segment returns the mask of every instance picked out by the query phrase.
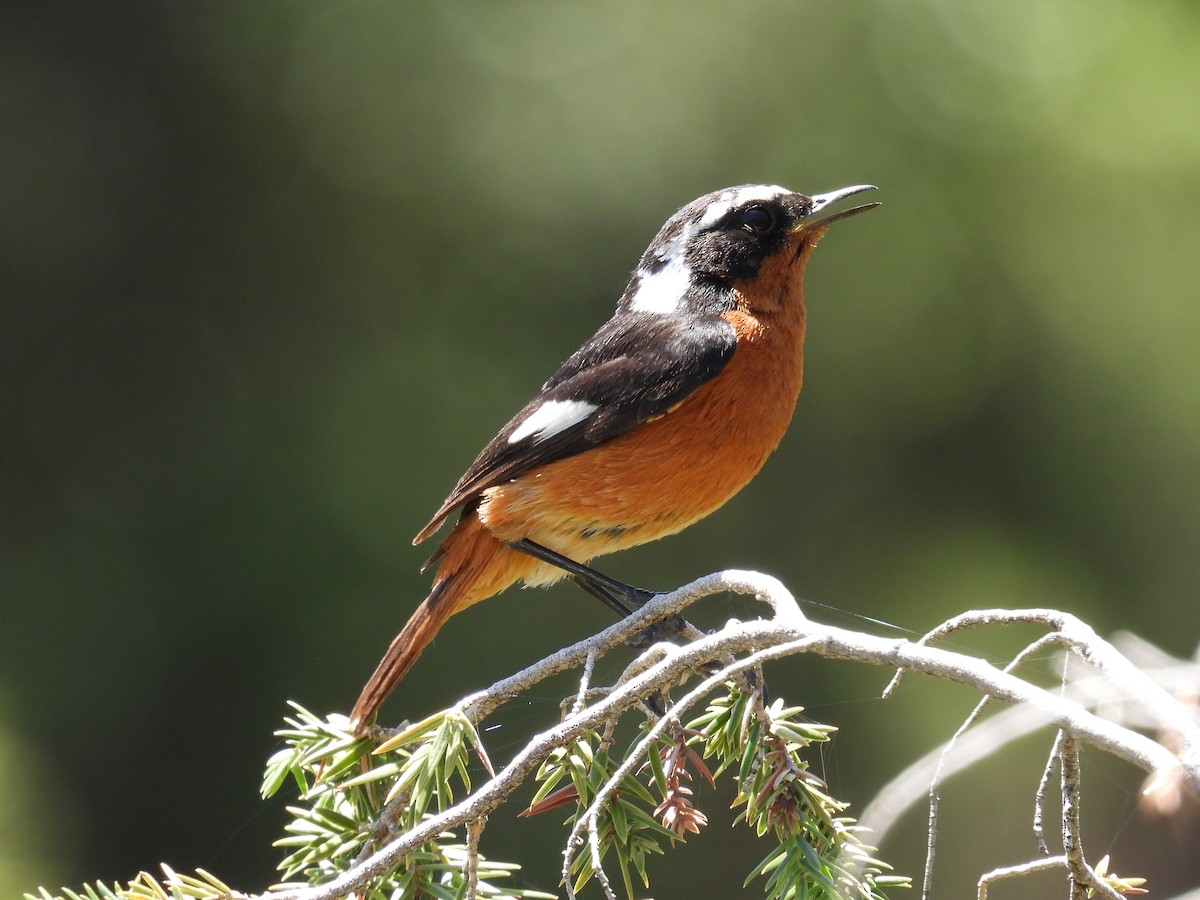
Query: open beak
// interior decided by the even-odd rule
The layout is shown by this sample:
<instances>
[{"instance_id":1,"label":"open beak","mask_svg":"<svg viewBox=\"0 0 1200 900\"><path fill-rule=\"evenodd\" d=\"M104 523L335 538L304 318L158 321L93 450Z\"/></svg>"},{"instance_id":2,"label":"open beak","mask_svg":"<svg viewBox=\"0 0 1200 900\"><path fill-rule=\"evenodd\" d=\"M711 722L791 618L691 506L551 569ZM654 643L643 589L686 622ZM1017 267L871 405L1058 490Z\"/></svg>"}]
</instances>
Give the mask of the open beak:
<instances>
[{"instance_id":1,"label":"open beak","mask_svg":"<svg viewBox=\"0 0 1200 900\"><path fill-rule=\"evenodd\" d=\"M813 195L811 199L812 207L808 214L793 226L792 232L805 232L824 231L831 223L879 206L879 202L868 203L823 215L817 215L823 210L843 199L870 190L878 189L873 185L856 185L821 194Z\"/></svg>"}]
</instances>

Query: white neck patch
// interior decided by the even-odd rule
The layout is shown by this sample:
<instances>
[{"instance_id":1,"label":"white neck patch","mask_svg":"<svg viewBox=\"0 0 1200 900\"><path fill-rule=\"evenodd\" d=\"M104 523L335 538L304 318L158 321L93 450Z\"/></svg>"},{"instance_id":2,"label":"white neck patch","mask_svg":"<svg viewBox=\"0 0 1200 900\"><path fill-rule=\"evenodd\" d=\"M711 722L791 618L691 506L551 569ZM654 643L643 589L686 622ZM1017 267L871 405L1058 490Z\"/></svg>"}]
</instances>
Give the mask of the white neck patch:
<instances>
[{"instance_id":1,"label":"white neck patch","mask_svg":"<svg viewBox=\"0 0 1200 900\"><path fill-rule=\"evenodd\" d=\"M756 200L767 201L792 192L778 185L749 185L723 191L711 201L698 221L683 227L656 257L663 265L654 272L644 267L637 269L638 287L631 300L629 308L634 311L664 314L670 314L680 309L691 282L692 271L685 261L688 246L696 234L712 227L733 209Z\"/></svg>"},{"instance_id":2,"label":"white neck patch","mask_svg":"<svg viewBox=\"0 0 1200 900\"><path fill-rule=\"evenodd\" d=\"M692 273L691 268L677 254L667 259L667 264L655 272L651 272L643 268L636 272L639 284L630 304L630 309L634 311L667 314L674 312L682 306L684 297L690 285Z\"/></svg>"}]
</instances>

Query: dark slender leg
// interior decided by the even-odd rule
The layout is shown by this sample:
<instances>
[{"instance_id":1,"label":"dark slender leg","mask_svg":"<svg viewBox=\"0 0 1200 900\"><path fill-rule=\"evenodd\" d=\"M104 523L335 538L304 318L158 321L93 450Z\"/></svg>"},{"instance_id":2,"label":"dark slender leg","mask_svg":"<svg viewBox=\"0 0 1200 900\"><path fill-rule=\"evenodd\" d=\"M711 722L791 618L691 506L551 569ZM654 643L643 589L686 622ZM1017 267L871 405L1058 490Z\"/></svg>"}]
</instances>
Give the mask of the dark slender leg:
<instances>
[{"instance_id":1,"label":"dark slender leg","mask_svg":"<svg viewBox=\"0 0 1200 900\"><path fill-rule=\"evenodd\" d=\"M640 608L656 594L651 592L623 583L528 539L509 542L509 547L566 571L576 583L608 605L623 617Z\"/></svg>"},{"instance_id":2,"label":"dark slender leg","mask_svg":"<svg viewBox=\"0 0 1200 900\"><path fill-rule=\"evenodd\" d=\"M607 605L623 617L627 617L655 596L654 592L647 591L621 582L528 539L506 542L510 548L557 567L568 573L572 581ZM656 642L674 637L684 637L688 624L681 615L676 614L658 622L632 637L628 642L629 646L643 650ZM659 699L649 696L645 702L658 715L663 714ZM747 687L752 688L757 680L752 670L745 673ZM711 673L720 665L714 662L705 668Z\"/></svg>"},{"instance_id":3,"label":"dark slender leg","mask_svg":"<svg viewBox=\"0 0 1200 900\"><path fill-rule=\"evenodd\" d=\"M627 617L655 596L654 592L647 591L621 582L528 539L506 542L510 548L557 567L568 573L572 581L607 605L623 617ZM657 641L684 636L688 625L681 615L675 614L640 632L628 641L629 646L643 650ZM746 689L752 689L758 681L753 670L744 673ZM645 701L656 714L661 715L662 711L659 701L651 697ZM714 661L705 668L710 674L720 666ZM762 695L766 698L766 686L762 685Z\"/></svg>"},{"instance_id":4,"label":"dark slender leg","mask_svg":"<svg viewBox=\"0 0 1200 900\"><path fill-rule=\"evenodd\" d=\"M568 576L571 581L606 604L622 617L626 617L632 614L632 610L628 609L624 604L609 594L605 589L601 588L591 581L577 574L573 574Z\"/></svg>"},{"instance_id":5,"label":"dark slender leg","mask_svg":"<svg viewBox=\"0 0 1200 900\"><path fill-rule=\"evenodd\" d=\"M528 539L522 539L507 543L511 548L566 571L574 582L609 606L621 616L626 617L656 595L648 591L621 582ZM651 626L631 639L629 645L641 649L657 641L684 634L687 623L680 615L673 615Z\"/></svg>"}]
</instances>

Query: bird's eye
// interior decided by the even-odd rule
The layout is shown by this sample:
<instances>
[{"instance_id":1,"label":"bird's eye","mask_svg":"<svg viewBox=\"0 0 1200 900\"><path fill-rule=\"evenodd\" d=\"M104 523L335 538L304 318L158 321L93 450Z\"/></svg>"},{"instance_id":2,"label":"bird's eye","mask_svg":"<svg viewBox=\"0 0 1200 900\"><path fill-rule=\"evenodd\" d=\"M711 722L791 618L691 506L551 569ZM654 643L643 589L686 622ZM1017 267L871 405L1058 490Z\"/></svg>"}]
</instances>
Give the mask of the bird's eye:
<instances>
[{"instance_id":1,"label":"bird's eye","mask_svg":"<svg viewBox=\"0 0 1200 900\"><path fill-rule=\"evenodd\" d=\"M752 206L741 213L741 227L755 234L764 235L769 233L775 228L777 219L775 213L766 207L758 206Z\"/></svg>"}]
</instances>

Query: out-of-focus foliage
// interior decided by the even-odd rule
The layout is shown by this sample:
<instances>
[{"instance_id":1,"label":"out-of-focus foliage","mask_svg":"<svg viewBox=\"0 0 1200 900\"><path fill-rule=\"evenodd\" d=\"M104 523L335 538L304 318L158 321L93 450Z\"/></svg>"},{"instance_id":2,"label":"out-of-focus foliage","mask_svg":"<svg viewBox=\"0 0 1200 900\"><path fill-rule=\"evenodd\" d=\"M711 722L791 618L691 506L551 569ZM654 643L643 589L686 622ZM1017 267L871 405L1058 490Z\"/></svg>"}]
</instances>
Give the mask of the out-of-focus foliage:
<instances>
[{"instance_id":1,"label":"out-of-focus foliage","mask_svg":"<svg viewBox=\"0 0 1200 900\"><path fill-rule=\"evenodd\" d=\"M9 719L53 793L3 793L0 827L21 835L34 884L122 878L164 859L212 869L241 884L268 883L271 864L255 855L278 823L256 811L257 753L213 752L231 734L262 734L283 696L344 712L392 634L428 586L409 541L482 443L608 314L643 246L674 208L721 185L761 180L813 191L872 181L885 208L842 225L825 240L810 269L807 385L790 435L758 480L723 511L681 536L609 561L605 568L646 586L670 586L718 566L762 567L809 599L919 630L958 610L991 604L1063 606L1103 629L1125 626L1186 655L1200 633L1200 302L1200 9L1184 0L863 0L714 3L289 2L133 3L6 4L0 12L0 266L4 328L0 668ZM600 606L566 587L503 597L454 620L396 695L393 715L416 717L606 621ZM922 686L880 705L878 677L795 670L807 690L787 693L843 732L823 778L858 803L889 774L880 761L919 755L964 714L972 699ZM991 842L1027 857L1031 785L994 780L946 787L943 888L960 894L979 865L968 836L985 804ZM1193 830L1135 815L1136 775L1113 770L1126 798L1098 818L1119 870L1152 873L1161 892L1200 881ZM678 892L740 882L707 856L680 868ZM904 872L922 853L919 833L910 845L880 848ZM516 845L549 838L525 820L507 829ZM552 718L557 698L528 713Z\"/></svg>"}]
</instances>

